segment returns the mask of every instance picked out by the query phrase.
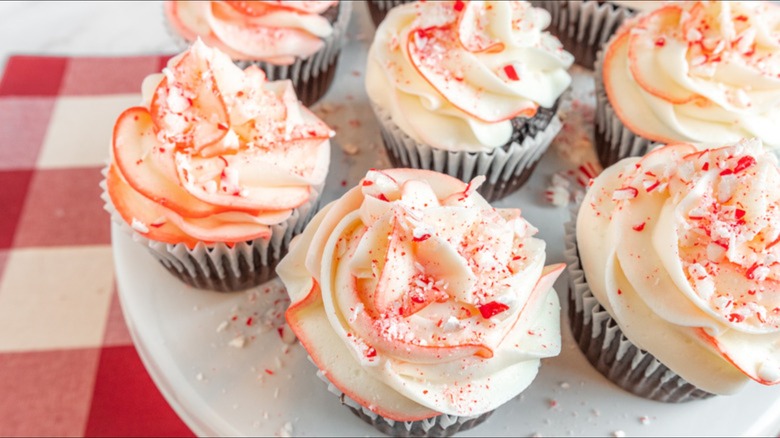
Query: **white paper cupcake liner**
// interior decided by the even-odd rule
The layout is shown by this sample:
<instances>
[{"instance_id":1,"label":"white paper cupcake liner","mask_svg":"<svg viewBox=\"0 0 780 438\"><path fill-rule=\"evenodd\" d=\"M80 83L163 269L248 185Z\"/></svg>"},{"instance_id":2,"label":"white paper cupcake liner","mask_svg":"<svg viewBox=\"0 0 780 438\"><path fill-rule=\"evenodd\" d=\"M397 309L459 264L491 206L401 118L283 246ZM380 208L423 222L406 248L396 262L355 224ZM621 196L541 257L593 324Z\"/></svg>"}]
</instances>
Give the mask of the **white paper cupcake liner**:
<instances>
[{"instance_id":1,"label":"white paper cupcake liner","mask_svg":"<svg viewBox=\"0 0 780 438\"><path fill-rule=\"evenodd\" d=\"M617 115L609 100L604 87L603 78L603 61L604 51L599 51L597 59L595 77L596 110L595 119L596 124L595 131L595 143L598 157L601 164L604 168L608 167L624 158L632 156L643 156L657 145L650 140L633 133L628 127L624 125Z\"/></svg>"},{"instance_id":2,"label":"white paper cupcake liner","mask_svg":"<svg viewBox=\"0 0 780 438\"><path fill-rule=\"evenodd\" d=\"M288 79L292 82L298 98L305 106L310 106L317 102L328 90L334 79L339 55L346 40L346 32L352 12L352 4L348 1L341 1L339 5L336 20L332 23L333 31L331 35L323 39L324 46L310 57L306 58L297 58L292 65L278 65L263 61L255 60L234 60L235 64L243 69L251 65L255 65L262 69L270 81ZM166 19L165 21L168 32L181 50L186 50L192 43L180 36Z\"/></svg>"},{"instance_id":3,"label":"white paper cupcake liner","mask_svg":"<svg viewBox=\"0 0 780 438\"><path fill-rule=\"evenodd\" d=\"M328 380L325 372L318 370L316 375L327 384L328 391L340 398L341 403L350 409L354 414L386 435L401 437L443 437L450 436L456 433L470 429L484 422L494 411L490 411L476 416L458 416L444 414L424 420L405 422L396 421L384 417L359 404L341 391Z\"/></svg>"},{"instance_id":4,"label":"white paper cupcake liner","mask_svg":"<svg viewBox=\"0 0 780 438\"><path fill-rule=\"evenodd\" d=\"M517 189L526 182L535 167L563 125L557 116L553 116L548 126L532 137L527 136L520 142L514 142L507 147L496 148L488 152L449 151L419 143L402 131L392 120L390 112L372 103L372 107L380 123L380 129L384 144L392 164L396 167L406 167L438 171L467 182L479 175L486 175L486 181L478 190L487 201L497 200Z\"/></svg>"},{"instance_id":5,"label":"white paper cupcake liner","mask_svg":"<svg viewBox=\"0 0 780 438\"><path fill-rule=\"evenodd\" d=\"M375 26L379 25L390 10L394 7L413 1L414 0L368 0L366 3L370 12L371 18Z\"/></svg>"},{"instance_id":6,"label":"white paper cupcake liner","mask_svg":"<svg viewBox=\"0 0 780 438\"><path fill-rule=\"evenodd\" d=\"M623 389L641 397L661 402L678 403L709 398L715 395L691 384L664 365L651 354L635 346L624 334L617 323L595 297L590 289L581 263L576 241L576 219L579 203L572 208L572 220L565 225L564 254L569 280L569 304L568 311L569 323L574 339L590 363L605 377Z\"/></svg>"},{"instance_id":7,"label":"white paper cupcake liner","mask_svg":"<svg viewBox=\"0 0 780 438\"><path fill-rule=\"evenodd\" d=\"M545 9L551 14L551 24L548 30L561 41L565 50L573 54L576 63L584 67L593 69L597 51L601 49L626 19L636 15L636 10L607 1L603 2L592 0L552 0L550 1L532 1L533 6Z\"/></svg>"},{"instance_id":8,"label":"white paper cupcake liner","mask_svg":"<svg viewBox=\"0 0 780 438\"><path fill-rule=\"evenodd\" d=\"M133 240L144 246L170 272L186 283L194 287L225 292L243 290L267 282L276 276L275 267L278 262L287 252L291 239L302 231L317 211L322 186L314 187L308 201L295 209L288 219L282 223L271 226L271 237L267 239L260 238L249 241L236 243L230 246L225 243L206 244L201 241L191 248L184 244L170 244L149 239L133 229L116 210L107 192L105 178L100 184L102 191L101 197L105 203L104 208L110 215L113 221L125 232L132 236ZM105 177L107 168L102 171Z\"/></svg>"}]
</instances>

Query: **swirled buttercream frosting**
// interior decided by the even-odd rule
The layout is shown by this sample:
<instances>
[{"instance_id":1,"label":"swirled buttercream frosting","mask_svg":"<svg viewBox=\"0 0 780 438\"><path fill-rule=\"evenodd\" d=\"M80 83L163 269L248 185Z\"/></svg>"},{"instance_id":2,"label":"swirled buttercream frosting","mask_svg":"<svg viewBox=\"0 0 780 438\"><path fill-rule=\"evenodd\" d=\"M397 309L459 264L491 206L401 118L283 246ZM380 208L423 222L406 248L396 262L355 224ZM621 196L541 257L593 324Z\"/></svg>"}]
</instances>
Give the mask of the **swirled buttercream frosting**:
<instances>
[{"instance_id":1,"label":"swirled buttercream frosting","mask_svg":"<svg viewBox=\"0 0 780 438\"><path fill-rule=\"evenodd\" d=\"M296 58L307 58L322 48L324 44L322 40L333 33L332 23L321 14L336 5L339 1L220 1L170 0L165 2L165 15L171 25L185 40L194 41L199 37L210 46L218 48L237 60L260 60L279 65L288 65L293 63Z\"/></svg>"},{"instance_id":2,"label":"swirled buttercream frosting","mask_svg":"<svg viewBox=\"0 0 780 438\"><path fill-rule=\"evenodd\" d=\"M114 127L111 164L107 174L107 190L114 206L128 224L144 236L167 243L234 242L270 237L272 225L284 222L296 208L313 199L324 182L329 164L331 130L299 103L289 81L268 82L259 68L238 69L227 55L198 41L187 51L171 59L162 74L148 76L142 85L143 105L129 109L120 115Z\"/></svg>"},{"instance_id":3,"label":"swirled buttercream frosting","mask_svg":"<svg viewBox=\"0 0 780 438\"><path fill-rule=\"evenodd\" d=\"M584 200L577 219L577 243L588 284L598 300L617 321L624 333L634 344L650 352L669 368L697 387L716 394L732 393L749 379L768 385L780 383L780 193L780 167L775 156L764 150L759 140L753 139L724 147L700 150L689 144L676 144L658 148L643 158L628 158L607 169L595 179Z\"/></svg>"},{"instance_id":4,"label":"swirled buttercream frosting","mask_svg":"<svg viewBox=\"0 0 780 438\"><path fill-rule=\"evenodd\" d=\"M604 54L603 81L607 95L620 120L636 134L651 140L666 143L677 142L710 143L714 141L735 142L743 138L757 137L769 148L780 148L780 132L776 128L780 115L780 8L771 2L701 2L674 2L626 22L607 47Z\"/></svg>"},{"instance_id":5,"label":"swirled buttercream frosting","mask_svg":"<svg viewBox=\"0 0 780 438\"><path fill-rule=\"evenodd\" d=\"M292 299L286 318L317 366L335 386L362 405L395 421L414 421L442 414L470 416L490 411L523 391L535 377L541 359L560 353L559 304L552 284L564 265L544 267L545 243L531 236L537 231L514 209L494 209L475 191L482 179L467 184L446 175L424 170L395 169L369 172L360 185L323 209L293 244L290 252L277 269Z\"/></svg>"},{"instance_id":6,"label":"swirled buttercream frosting","mask_svg":"<svg viewBox=\"0 0 780 438\"><path fill-rule=\"evenodd\" d=\"M513 129L511 119L518 117L532 117L540 106L550 108L572 81L566 70L573 63L573 57L563 50L558 40L543 30L550 24L550 14L523 1L437 1L412 3L393 8L377 30L369 55L366 77L367 92L373 104L391 112L393 122L415 141L446 150L489 151L509 142Z\"/></svg>"}]
</instances>

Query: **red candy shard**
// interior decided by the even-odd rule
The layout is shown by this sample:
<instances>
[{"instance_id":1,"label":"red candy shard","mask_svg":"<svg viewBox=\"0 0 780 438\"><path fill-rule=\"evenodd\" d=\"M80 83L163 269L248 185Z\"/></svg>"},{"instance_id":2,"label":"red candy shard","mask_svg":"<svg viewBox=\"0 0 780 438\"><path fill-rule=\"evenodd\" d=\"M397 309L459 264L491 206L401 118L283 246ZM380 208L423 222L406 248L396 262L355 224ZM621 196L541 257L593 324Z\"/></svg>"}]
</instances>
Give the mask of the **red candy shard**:
<instances>
[{"instance_id":1,"label":"red candy shard","mask_svg":"<svg viewBox=\"0 0 780 438\"><path fill-rule=\"evenodd\" d=\"M738 173L756 164L755 158L751 156L745 156L740 158L736 166L733 170L734 173Z\"/></svg>"},{"instance_id":2,"label":"red candy shard","mask_svg":"<svg viewBox=\"0 0 780 438\"><path fill-rule=\"evenodd\" d=\"M509 306L500 302L492 301L477 307L483 318L488 319L492 317L509 309Z\"/></svg>"},{"instance_id":3,"label":"red candy shard","mask_svg":"<svg viewBox=\"0 0 780 438\"><path fill-rule=\"evenodd\" d=\"M508 78L513 81L518 81L520 80L518 75L514 67L510 64L511 65L507 65L503 68Z\"/></svg>"},{"instance_id":4,"label":"red candy shard","mask_svg":"<svg viewBox=\"0 0 780 438\"><path fill-rule=\"evenodd\" d=\"M415 242L419 242L424 241L430 238L431 236L431 234L430 233L426 233L418 237L413 237L413 241Z\"/></svg>"}]
</instances>

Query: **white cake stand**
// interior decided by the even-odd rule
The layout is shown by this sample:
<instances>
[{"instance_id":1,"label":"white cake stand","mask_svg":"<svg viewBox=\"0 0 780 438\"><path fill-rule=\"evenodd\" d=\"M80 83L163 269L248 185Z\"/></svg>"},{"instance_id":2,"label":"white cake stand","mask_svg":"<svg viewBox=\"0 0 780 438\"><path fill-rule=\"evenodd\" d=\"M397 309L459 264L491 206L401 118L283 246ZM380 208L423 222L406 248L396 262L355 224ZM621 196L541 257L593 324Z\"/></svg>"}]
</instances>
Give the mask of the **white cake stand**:
<instances>
[{"instance_id":1,"label":"white cake stand","mask_svg":"<svg viewBox=\"0 0 780 438\"><path fill-rule=\"evenodd\" d=\"M297 344L287 345L269 324L277 323L282 309L273 314L258 310L281 296L277 287L260 287L248 292L225 294L192 289L170 275L148 252L115 226L112 235L118 288L124 314L137 349L149 373L169 403L194 432L202 436L277 435L316 436L363 436L380 434L341 405L318 378L302 347ZM543 361L539 376L521 396L499 408L488 421L460 436L600 435L653 436L672 435L777 436L780 431L780 388L767 388L753 383L738 395L673 406L642 399L618 389L591 367L572 340L564 317L562 355ZM335 81L319 110L331 113L325 120L342 128L334 140L332 166L322 201L332 201L358 182L369 168L386 166L378 149L380 138L376 124L372 121L363 82L367 50L373 31L365 9L356 7L350 27L350 41L343 51ZM497 207L521 207L524 216L540 230L538 236L547 242L548 263L563 262L563 223L569 219L569 211L543 201L542 194L552 174L566 166L552 150L547 153L529 182L518 192L497 203ZM591 99L592 82L585 72L575 76L574 95L583 100ZM566 315L566 275L555 284ZM343 116L331 107L346 106ZM350 123L350 117L363 119L361 124Z\"/></svg>"},{"instance_id":2,"label":"white cake stand","mask_svg":"<svg viewBox=\"0 0 780 438\"><path fill-rule=\"evenodd\" d=\"M307 359L304 349L298 344L287 345L268 323L278 322L278 314L256 311L280 296L277 287L260 287L247 292L224 294L193 289L171 276L144 248L115 226L112 235L117 279L123 311L137 349L149 373L173 408L194 432L202 436L274 435L319 436L352 436L379 435L377 431L349 412L315 375L315 367ZM671 435L776 436L780 428L780 389L751 384L738 395L678 405L671 405L645 400L622 391L593 369L573 342L565 318L561 323L564 335L562 355L543 361L539 376L521 396L499 408L488 421L461 436L599 435L656 436ZM527 187L500 204L523 206L523 214L540 228L539 236L547 241L550 262L562 261L562 225L569 212L545 205L535 198L542 186L539 180L555 166L555 156L548 155ZM565 279L564 277L555 284L565 306Z\"/></svg>"}]
</instances>

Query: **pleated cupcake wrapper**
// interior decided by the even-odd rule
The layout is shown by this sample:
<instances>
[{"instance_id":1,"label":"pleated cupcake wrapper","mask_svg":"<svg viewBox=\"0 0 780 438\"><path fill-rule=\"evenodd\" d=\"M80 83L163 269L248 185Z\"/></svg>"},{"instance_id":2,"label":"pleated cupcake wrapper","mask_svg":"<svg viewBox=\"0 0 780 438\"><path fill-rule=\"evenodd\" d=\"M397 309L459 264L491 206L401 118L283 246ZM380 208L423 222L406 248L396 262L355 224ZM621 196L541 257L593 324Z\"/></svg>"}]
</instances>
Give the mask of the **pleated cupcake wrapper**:
<instances>
[{"instance_id":1,"label":"pleated cupcake wrapper","mask_svg":"<svg viewBox=\"0 0 780 438\"><path fill-rule=\"evenodd\" d=\"M231 246L221 242L210 244L199 242L192 249L183 243L171 244L150 239L131 228L117 211L107 191L105 179L99 184L103 191L101 197L105 203L104 209L109 212L113 221L125 232L132 236L133 240L147 248L170 272L186 283L194 287L225 292L243 290L263 283L275 277L275 265L287 252L291 238L299 234L317 211L322 185L313 188L311 197L307 202L296 208L288 219L282 223L271 226L271 237L267 239L259 238L249 241L236 243ZM103 169L104 177L107 169Z\"/></svg>"},{"instance_id":2,"label":"pleated cupcake wrapper","mask_svg":"<svg viewBox=\"0 0 780 438\"><path fill-rule=\"evenodd\" d=\"M377 26L382 22L384 18L391 9L396 6L411 2L413 0L369 0L366 2L374 25Z\"/></svg>"},{"instance_id":3,"label":"pleated cupcake wrapper","mask_svg":"<svg viewBox=\"0 0 780 438\"><path fill-rule=\"evenodd\" d=\"M553 117L548 126L533 137L526 136L521 143L515 142L508 147L495 148L489 152L450 151L433 147L419 143L402 131L392 120L390 112L372 103L372 107L380 123L380 129L384 144L392 164L396 167L407 167L439 171L466 182L480 175L485 175L487 179L479 191L489 202L499 199L515 190L525 183L543 155L563 125L557 116Z\"/></svg>"},{"instance_id":4,"label":"pleated cupcake wrapper","mask_svg":"<svg viewBox=\"0 0 780 438\"><path fill-rule=\"evenodd\" d=\"M651 354L635 346L624 334L614 319L596 299L588 285L577 248L576 237L576 219L579 203L572 208L572 220L565 225L564 254L569 280L569 303L568 310L569 322L575 341L590 363L603 375L620 387L632 393L645 398L662 402L677 403L710 398L713 394L700 389L685 380L660 362Z\"/></svg>"},{"instance_id":5,"label":"pleated cupcake wrapper","mask_svg":"<svg viewBox=\"0 0 780 438\"><path fill-rule=\"evenodd\" d=\"M630 8L607 1L602 3L594 0L553 0L549 1L531 1L533 6L545 9L551 14L551 24L548 30L561 41L565 50L574 55L576 64L593 69L597 51L601 49L626 19L631 17L637 13Z\"/></svg>"},{"instance_id":6,"label":"pleated cupcake wrapper","mask_svg":"<svg viewBox=\"0 0 780 438\"><path fill-rule=\"evenodd\" d=\"M292 65L280 65L258 60L234 60L235 64L243 69L251 65L255 65L264 71L269 81L273 81L287 79L291 80L297 96L304 106L310 106L317 102L328 90L335 77L336 67L340 52L346 40L346 32L352 9L352 4L348 1L340 1L337 19L332 23L333 31L331 35L323 39L324 46L308 58L297 58ZM181 50L186 50L192 43L180 36L166 19L165 22L168 32Z\"/></svg>"},{"instance_id":7,"label":"pleated cupcake wrapper","mask_svg":"<svg viewBox=\"0 0 780 438\"><path fill-rule=\"evenodd\" d=\"M607 96L603 81L603 61L604 51L600 51L597 58L595 75L596 113L595 144L600 163L605 168L627 157L644 155L657 145L651 141L634 133L626 126L622 122L617 115Z\"/></svg>"},{"instance_id":8,"label":"pleated cupcake wrapper","mask_svg":"<svg viewBox=\"0 0 780 438\"><path fill-rule=\"evenodd\" d=\"M456 433L470 429L484 422L494 411L490 411L476 416L460 416L443 414L427 419L408 422L395 421L384 417L363 406L345 394L332 384L323 370L317 370L317 376L327 385L328 391L340 398L342 404L348 407L354 414L386 435L401 437L443 437L450 436ZM310 356L309 360L313 362Z\"/></svg>"}]
</instances>

